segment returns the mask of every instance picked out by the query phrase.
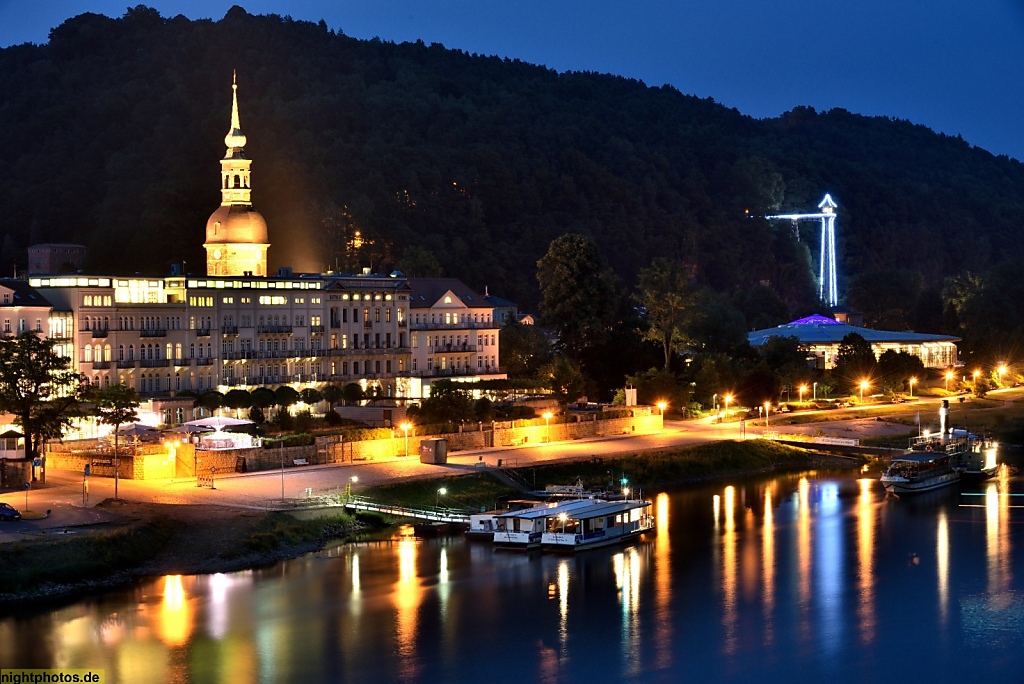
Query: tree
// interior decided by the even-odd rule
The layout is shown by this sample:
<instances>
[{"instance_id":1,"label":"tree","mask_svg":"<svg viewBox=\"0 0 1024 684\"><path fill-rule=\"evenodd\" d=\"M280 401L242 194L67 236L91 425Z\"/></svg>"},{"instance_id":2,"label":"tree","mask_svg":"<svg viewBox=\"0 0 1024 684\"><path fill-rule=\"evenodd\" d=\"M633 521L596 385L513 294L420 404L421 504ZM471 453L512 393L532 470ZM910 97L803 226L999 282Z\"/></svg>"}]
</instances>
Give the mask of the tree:
<instances>
[{"instance_id":1,"label":"tree","mask_svg":"<svg viewBox=\"0 0 1024 684\"><path fill-rule=\"evenodd\" d=\"M835 373L841 381L846 383L846 387L849 391L856 387L861 380L873 377L876 365L876 359L871 346L862 336L856 333L850 333L843 337L837 350Z\"/></svg>"},{"instance_id":2,"label":"tree","mask_svg":"<svg viewBox=\"0 0 1024 684\"><path fill-rule=\"evenodd\" d=\"M593 345L608 332L609 323L616 310L616 288L614 277L607 268L593 239L577 234L566 234L553 241L544 257L537 262L537 277L542 297L540 308L542 322L558 331L560 347L573 359L579 362L585 349Z\"/></svg>"},{"instance_id":3,"label":"tree","mask_svg":"<svg viewBox=\"0 0 1024 684\"><path fill-rule=\"evenodd\" d=\"M315 388L307 387L300 392L300 397L302 402L308 405L312 405L318 403L324 399L324 395L320 391Z\"/></svg>"},{"instance_id":4,"label":"tree","mask_svg":"<svg viewBox=\"0 0 1024 684\"><path fill-rule=\"evenodd\" d=\"M566 356L558 356L547 368L545 374L548 379L548 385L556 399L562 404L579 399L585 391L585 381L579 366Z\"/></svg>"},{"instance_id":5,"label":"tree","mask_svg":"<svg viewBox=\"0 0 1024 684\"><path fill-rule=\"evenodd\" d=\"M627 377L627 384L632 385L637 389L637 402L646 405L655 405L660 402L664 402L675 410L684 411L690 400L690 389L673 373L664 369L652 368L650 370Z\"/></svg>"},{"instance_id":6,"label":"tree","mask_svg":"<svg viewBox=\"0 0 1024 684\"><path fill-rule=\"evenodd\" d=\"M196 400L195 405L202 407L212 412L224 406L225 395L216 390L210 390L205 392Z\"/></svg>"},{"instance_id":7,"label":"tree","mask_svg":"<svg viewBox=\"0 0 1024 684\"><path fill-rule=\"evenodd\" d=\"M689 343L685 327L693 311L694 299L690 278L679 262L659 257L648 267L640 271L638 281L639 292L635 298L643 309L648 327L645 338L660 344L664 357L664 370L670 370L672 356L680 347Z\"/></svg>"},{"instance_id":8,"label":"tree","mask_svg":"<svg viewBox=\"0 0 1024 684\"><path fill-rule=\"evenodd\" d=\"M922 362L919 357L906 352L889 349L883 352L880 356L877 363L877 381L882 388L890 392L901 391L909 387L908 381L912 376L920 379L924 377L925 370Z\"/></svg>"},{"instance_id":9,"label":"tree","mask_svg":"<svg viewBox=\"0 0 1024 684\"><path fill-rule=\"evenodd\" d=\"M25 458L30 459L38 458L41 445L49 438L59 437L79 407L80 394L84 386L84 379L70 368L70 359L56 354L54 341L42 339L29 330L15 337L6 336L0 339L0 411L14 415L14 423L22 428L25 439Z\"/></svg>"},{"instance_id":10,"label":"tree","mask_svg":"<svg viewBox=\"0 0 1024 684\"><path fill-rule=\"evenodd\" d=\"M238 411L252 407L254 403L252 394L248 391L240 388L236 388L229 391L224 397L224 406L236 411L236 417Z\"/></svg>"},{"instance_id":11,"label":"tree","mask_svg":"<svg viewBox=\"0 0 1024 684\"><path fill-rule=\"evenodd\" d=\"M343 399L343 391L340 386L333 384L328 384L321 391L323 399L328 402L328 414L332 413L337 402Z\"/></svg>"},{"instance_id":12,"label":"tree","mask_svg":"<svg viewBox=\"0 0 1024 684\"><path fill-rule=\"evenodd\" d=\"M115 487L114 498L118 500L119 464L119 438L118 431L121 425L135 422L140 401L136 390L123 384L116 384L95 391L95 406L101 422L114 427L114 475Z\"/></svg>"},{"instance_id":13,"label":"tree","mask_svg":"<svg viewBox=\"0 0 1024 684\"><path fill-rule=\"evenodd\" d=\"M356 383L347 383L342 389L342 397L346 405L352 405L357 404L364 399L364 393L361 386Z\"/></svg>"},{"instance_id":14,"label":"tree","mask_svg":"<svg viewBox=\"0 0 1024 684\"><path fill-rule=\"evenodd\" d=\"M499 333L500 337L501 363L510 378L529 379L538 377L542 368L551 361L553 354L549 339L539 327L534 325L524 325L513 319L508 321Z\"/></svg>"},{"instance_id":15,"label":"tree","mask_svg":"<svg viewBox=\"0 0 1024 684\"><path fill-rule=\"evenodd\" d=\"M473 401L468 391L464 388L463 383L456 383L449 380L439 380L432 383L430 387L430 396L421 403L420 417L425 422L442 422L454 423L473 418Z\"/></svg>"},{"instance_id":16,"label":"tree","mask_svg":"<svg viewBox=\"0 0 1024 684\"><path fill-rule=\"evenodd\" d=\"M257 387L250 393L253 401L252 407L266 409L275 405L276 403L276 398L273 390L266 387Z\"/></svg>"}]
</instances>

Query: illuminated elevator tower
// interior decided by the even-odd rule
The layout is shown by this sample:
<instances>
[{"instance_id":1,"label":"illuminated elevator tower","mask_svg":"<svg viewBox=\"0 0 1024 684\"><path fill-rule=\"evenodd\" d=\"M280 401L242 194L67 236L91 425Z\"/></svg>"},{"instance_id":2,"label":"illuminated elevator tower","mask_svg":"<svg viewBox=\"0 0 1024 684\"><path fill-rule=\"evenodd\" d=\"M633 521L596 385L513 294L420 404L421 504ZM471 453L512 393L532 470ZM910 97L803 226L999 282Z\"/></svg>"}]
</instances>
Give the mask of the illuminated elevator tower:
<instances>
[{"instance_id":1,"label":"illuminated elevator tower","mask_svg":"<svg viewBox=\"0 0 1024 684\"><path fill-rule=\"evenodd\" d=\"M818 206L820 212L807 214L788 214L765 216L770 220L790 220L796 223L802 220L820 220L821 226L819 292L820 300L832 308L838 304L838 294L835 239L836 204L828 193L824 198Z\"/></svg>"}]
</instances>

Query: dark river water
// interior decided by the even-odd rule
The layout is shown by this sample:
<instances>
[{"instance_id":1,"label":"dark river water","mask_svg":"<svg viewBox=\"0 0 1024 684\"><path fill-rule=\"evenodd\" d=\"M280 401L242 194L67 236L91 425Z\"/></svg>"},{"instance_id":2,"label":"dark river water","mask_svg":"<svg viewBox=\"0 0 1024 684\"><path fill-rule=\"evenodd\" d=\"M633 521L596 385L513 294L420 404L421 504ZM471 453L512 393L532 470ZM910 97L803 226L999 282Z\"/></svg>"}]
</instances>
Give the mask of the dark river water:
<instances>
[{"instance_id":1,"label":"dark river water","mask_svg":"<svg viewBox=\"0 0 1024 684\"><path fill-rule=\"evenodd\" d=\"M493 552L489 544L452 539L419 540L405 534L390 541L341 546L263 570L203 576L170 576L42 612L0 618L0 668L103 668L107 682L694 682L1024 681L1024 496L1024 482L1006 477L900 500L886 499L879 482L849 473L808 473L723 483L654 496L658 534L627 547L599 549L573 556Z\"/></svg>"}]
</instances>

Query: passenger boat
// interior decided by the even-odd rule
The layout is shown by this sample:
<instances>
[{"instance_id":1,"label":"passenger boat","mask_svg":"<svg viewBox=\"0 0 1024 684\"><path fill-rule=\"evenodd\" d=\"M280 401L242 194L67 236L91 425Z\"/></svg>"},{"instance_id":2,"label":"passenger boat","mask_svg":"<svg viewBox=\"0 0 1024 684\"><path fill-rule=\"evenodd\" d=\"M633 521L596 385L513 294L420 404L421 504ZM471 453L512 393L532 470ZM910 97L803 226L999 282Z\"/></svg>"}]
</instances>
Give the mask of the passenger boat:
<instances>
[{"instance_id":1,"label":"passenger boat","mask_svg":"<svg viewBox=\"0 0 1024 684\"><path fill-rule=\"evenodd\" d=\"M493 535L497 528L496 521L497 516L511 512L523 510L538 506L545 506L536 500L511 500L505 508L482 512L469 515L469 527L464 533L466 540L480 540L493 541Z\"/></svg>"},{"instance_id":2,"label":"passenger boat","mask_svg":"<svg viewBox=\"0 0 1024 684\"><path fill-rule=\"evenodd\" d=\"M909 451L903 455L892 458L890 465L881 477L881 482L888 493L900 495L929 491L957 483L960 479L962 473L953 467L951 454L929 451L919 452Z\"/></svg>"},{"instance_id":3,"label":"passenger boat","mask_svg":"<svg viewBox=\"0 0 1024 684\"><path fill-rule=\"evenodd\" d=\"M569 510L549 511L545 521L546 530L541 539L541 546L545 550L572 552L611 545L635 539L645 532L654 529L654 517L650 512L651 502L644 500L628 500L609 501L596 499L590 501L584 506Z\"/></svg>"},{"instance_id":4,"label":"passenger boat","mask_svg":"<svg viewBox=\"0 0 1024 684\"><path fill-rule=\"evenodd\" d=\"M952 429L951 434L952 438L962 440L966 442L961 450L957 453L953 467L960 470L962 479L967 480L981 480L990 478L995 474L998 468L998 443L983 436L979 436L962 429Z\"/></svg>"},{"instance_id":5,"label":"passenger boat","mask_svg":"<svg viewBox=\"0 0 1024 684\"><path fill-rule=\"evenodd\" d=\"M497 549L525 550L539 548L549 516L570 515L575 509L591 506L597 499L579 499L545 504L530 508L499 514L493 517L495 528L492 539Z\"/></svg>"}]
</instances>

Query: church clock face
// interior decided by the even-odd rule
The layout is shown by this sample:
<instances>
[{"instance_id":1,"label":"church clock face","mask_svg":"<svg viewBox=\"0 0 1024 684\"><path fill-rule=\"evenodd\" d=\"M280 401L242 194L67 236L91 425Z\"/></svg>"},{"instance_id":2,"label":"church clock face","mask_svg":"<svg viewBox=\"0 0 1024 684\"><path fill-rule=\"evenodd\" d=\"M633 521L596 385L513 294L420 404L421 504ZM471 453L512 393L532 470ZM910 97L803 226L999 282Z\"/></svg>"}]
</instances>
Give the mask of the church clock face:
<instances>
[{"instance_id":1,"label":"church clock face","mask_svg":"<svg viewBox=\"0 0 1024 684\"><path fill-rule=\"evenodd\" d=\"M214 259L218 260L221 258L222 254L220 249L216 249L213 251L213 255Z\"/></svg>"}]
</instances>

